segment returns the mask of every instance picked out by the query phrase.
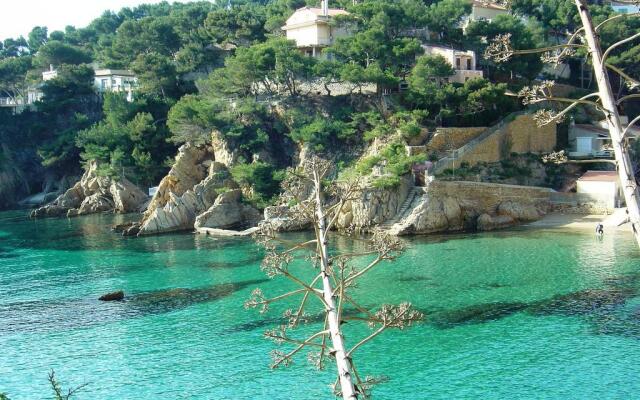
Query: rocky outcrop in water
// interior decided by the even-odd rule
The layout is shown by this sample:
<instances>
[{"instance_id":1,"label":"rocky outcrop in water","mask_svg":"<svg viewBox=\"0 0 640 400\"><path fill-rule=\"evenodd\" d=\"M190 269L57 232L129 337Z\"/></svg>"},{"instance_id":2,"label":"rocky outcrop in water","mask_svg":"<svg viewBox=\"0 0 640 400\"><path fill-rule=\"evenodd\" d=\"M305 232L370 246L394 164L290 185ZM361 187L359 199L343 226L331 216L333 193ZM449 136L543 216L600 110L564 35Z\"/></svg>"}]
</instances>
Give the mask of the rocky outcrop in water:
<instances>
[{"instance_id":1,"label":"rocky outcrop in water","mask_svg":"<svg viewBox=\"0 0 640 400\"><path fill-rule=\"evenodd\" d=\"M220 194L209 209L196 217L194 228L236 229L248 226L256 226L262 219L262 213L250 205L242 204L241 200L242 196L241 190L237 189Z\"/></svg>"},{"instance_id":2,"label":"rocky outcrop in water","mask_svg":"<svg viewBox=\"0 0 640 400\"><path fill-rule=\"evenodd\" d=\"M161 207L149 208L142 221L138 235L145 235L193 229L197 216L213 205L221 190L225 189L227 184L233 187L233 183L229 178L229 173L223 165L213 162L211 166L210 174L202 181L180 195L169 190L168 194L169 200Z\"/></svg>"},{"instance_id":3,"label":"rocky outcrop in water","mask_svg":"<svg viewBox=\"0 0 640 400\"><path fill-rule=\"evenodd\" d=\"M214 146L195 146L187 143L180 148L175 162L168 175L162 180L139 225L123 233L126 234L148 235L199 228L233 229L255 226L262 218L258 210L242 202L242 193L227 168L228 163L234 162L236 156L229 150L227 145L214 134L212 142ZM217 160L222 158L223 162Z\"/></svg>"},{"instance_id":4,"label":"rocky outcrop in water","mask_svg":"<svg viewBox=\"0 0 640 400\"><path fill-rule=\"evenodd\" d=\"M112 292L113 293L108 293L99 297L98 300L103 301L119 301L123 300L125 296L124 292L121 289L120 291Z\"/></svg>"},{"instance_id":5,"label":"rocky outcrop in water","mask_svg":"<svg viewBox=\"0 0 640 400\"><path fill-rule=\"evenodd\" d=\"M404 177L398 186L387 189L379 189L365 183L357 198L346 202L341 211L336 223L337 229L342 229L351 227L360 230L381 224L394 218L400 209L408 194L412 185L408 177Z\"/></svg>"},{"instance_id":6,"label":"rocky outcrop in water","mask_svg":"<svg viewBox=\"0 0 640 400\"><path fill-rule=\"evenodd\" d=\"M41 217L76 216L109 211L122 213L139 212L148 199L147 195L140 189L125 178L117 180L107 177L99 176L97 172L98 168L97 163L91 162L82 177L78 182L48 205L32 210L31 217L37 218Z\"/></svg>"},{"instance_id":7,"label":"rocky outcrop in water","mask_svg":"<svg viewBox=\"0 0 640 400\"><path fill-rule=\"evenodd\" d=\"M390 229L392 233L400 235L473 230L488 231L507 227L526 222L535 221L544 215L549 205L549 189L543 188L508 185L488 184L472 182L442 182L438 181L430 184L428 189L424 190L422 195L415 198L409 212L403 216Z\"/></svg>"}]
</instances>

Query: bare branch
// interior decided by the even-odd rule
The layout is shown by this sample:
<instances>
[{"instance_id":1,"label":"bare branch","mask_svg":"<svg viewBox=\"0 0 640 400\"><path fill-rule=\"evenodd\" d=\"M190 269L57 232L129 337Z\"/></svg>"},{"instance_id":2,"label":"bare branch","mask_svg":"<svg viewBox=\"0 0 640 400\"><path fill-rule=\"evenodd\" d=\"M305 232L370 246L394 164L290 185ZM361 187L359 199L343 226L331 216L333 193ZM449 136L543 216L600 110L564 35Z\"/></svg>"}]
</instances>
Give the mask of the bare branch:
<instances>
[{"instance_id":1,"label":"bare branch","mask_svg":"<svg viewBox=\"0 0 640 400\"><path fill-rule=\"evenodd\" d=\"M585 44L578 44L572 43L573 37L569 43L560 45L549 46L541 48L520 50L514 49L511 43L511 33L497 35L487 47L484 54L486 58L498 63L505 62L512 58L515 55L522 55L543 53L543 62L545 58L555 60L552 62L557 63L564 57L572 55L576 48L585 48Z\"/></svg>"},{"instance_id":2,"label":"bare branch","mask_svg":"<svg viewBox=\"0 0 640 400\"><path fill-rule=\"evenodd\" d=\"M624 102L631 99L640 98L640 94L632 94L624 96L617 100L616 104L619 105Z\"/></svg>"},{"instance_id":3,"label":"bare branch","mask_svg":"<svg viewBox=\"0 0 640 400\"><path fill-rule=\"evenodd\" d=\"M622 69L609 63L608 63L604 65L624 78L630 90L632 90L640 86L640 82L624 72Z\"/></svg>"},{"instance_id":4,"label":"bare branch","mask_svg":"<svg viewBox=\"0 0 640 400\"><path fill-rule=\"evenodd\" d=\"M639 120L640 122L640 115L639 115L630 122L623 132L622 136L624 140L627 136L628 131L633 127L631 126L635 125Z\"/></svg>"},{"instance_id":5,"label":"bare branch","mask_svg":"<svg viewBox=\"0 0 640 400\"><path fill-rule=\"evenodd\" d=\"M584 103L580 102L592 97L599 97L599 93L591 93L591 94L584 96L573 103L560 112L556 112L552 110L539 110L534 114L533 118L536 122L538 126L543 126L550 123L557 123L562 121L565 115L577 106ZM552 96L549 101L555 100Z\"/></svg>"},{"instance_id":6,"label":"bare branch","mask_svg":"<svg viewBox=\"0 0 640 400\"><path fill-rule=\"evenodd\" d=\"M325 335L329 333L329 332L325 330L316 333L304 341L298 341L285 337L271 336L272 332L265 332L265 337L272 338L276 337L276 340L280 340L293 343L297 343L298 345L295 349L288 353L284 353L280 351L276 350L272 351L272 356L274 359L274 361L270 368L276 369L279 365L289 366L291 364L293 356L305 347L310 345L313 346L321 346L321 344L315 343L314 344L313 340L321 335Z\"/></svg>"},{"instance_id":7,"label":"bare branch","mask_svg":"<svg viewBox=\"0 0 640 400\"><path fill-rule=\"evenodd\" d=\"M638 38L640 38L640 32L637 33L629 37L619 41L610 46L604 53L602 57L602 62L605 63L607 58L611 53L614 49L624 44L634 40Z\"/></svg>"}]
</instances>

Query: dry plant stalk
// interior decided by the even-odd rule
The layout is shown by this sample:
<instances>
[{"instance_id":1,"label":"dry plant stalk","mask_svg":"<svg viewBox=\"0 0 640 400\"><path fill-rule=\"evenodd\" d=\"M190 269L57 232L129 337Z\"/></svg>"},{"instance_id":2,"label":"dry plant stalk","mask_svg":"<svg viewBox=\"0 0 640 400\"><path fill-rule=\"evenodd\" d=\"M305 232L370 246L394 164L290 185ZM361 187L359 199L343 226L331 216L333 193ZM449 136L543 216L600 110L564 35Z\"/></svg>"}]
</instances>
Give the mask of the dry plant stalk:
<instances>
[{"instance_id":1,"label":"dry plant stalk","mask_svg":"<svg viewBox=\"0 0 640 400\"><path fill-rule=\"evenodd\" d=\"M361 376L354 362L353 354L365 344L386 330L394 328L402 330L421 320L424 316L407 303L397 305L383 304L374 308L363 306L353 297L352 290L357 285L360 278L384 261L393 261L401 252L404 246L398 239L381 232L375 232L368 241L369 251L356 254L330 254L328 247L328 233L334 226L339 214L346 202L354 198L359 188L359 183L355 181L342 184L326 181L332 166L330 162L314 156L297 171L291 170L284 184L286 201L296 203L296 217L303 221L311 221L314 233L314 239L299 243L291 243L278 237L271 225L265 222L256 238L265 248L267 253L262 264L262 269L269 278L284 277L298 285L297 289L269 298L258 288L245 303L245 308L259 308L262 313L267 312L272 304L287 298L298 297L299 303L298 308L286 310L283 315L285 322L265 332L264 336L278 345L292 345L288 351L274 350L272 368L290 365L296 355L305 350L310 350L306 358L318 369L324 369L328 360L333 359L337 369L337 379L333 386L335 393L345 399L369 398L371 386L384 379ZM345 339L343 324L346 320L368 324L371 329L371 333L349 347ZM324 321L320 330L306 337L300 338L293 335L295 329L310 322L310 312L321 316L320 320ZM295 261L301 258L316 271L313 278L306 280L300 277L301 273L293 271ZM375 256L366 266L359 268L351 261L366 255ZM349 315L344 315L345 308L349 309Z\"/></svg>"}]
</instances>

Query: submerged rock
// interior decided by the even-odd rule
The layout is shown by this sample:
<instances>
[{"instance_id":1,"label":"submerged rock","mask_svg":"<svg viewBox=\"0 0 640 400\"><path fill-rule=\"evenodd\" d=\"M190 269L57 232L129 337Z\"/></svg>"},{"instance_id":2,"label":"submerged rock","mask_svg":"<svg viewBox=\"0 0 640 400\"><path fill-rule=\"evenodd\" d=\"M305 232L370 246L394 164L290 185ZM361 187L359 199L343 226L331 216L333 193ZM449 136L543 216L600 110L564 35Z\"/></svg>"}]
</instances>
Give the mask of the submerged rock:
<instances>
[{"instance_id":1,"label":"submerged rock","mask_svg":"<svg viewBox=\"0 0 640 400\"><path fill-rule=\"evenodd\" d=\"M124 299L124 292L122 290L110 293L100 296L98 300L103 301L119 301Z\"/></svg>"}]
</instances>

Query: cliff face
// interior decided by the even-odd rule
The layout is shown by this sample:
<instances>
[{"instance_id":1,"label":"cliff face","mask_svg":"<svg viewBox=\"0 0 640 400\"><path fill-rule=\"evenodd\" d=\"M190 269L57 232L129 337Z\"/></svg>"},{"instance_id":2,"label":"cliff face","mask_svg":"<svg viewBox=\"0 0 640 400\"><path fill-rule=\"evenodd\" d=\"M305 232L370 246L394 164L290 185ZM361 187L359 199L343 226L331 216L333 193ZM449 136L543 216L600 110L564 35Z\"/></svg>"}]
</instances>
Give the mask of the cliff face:
<instances>
[{"instance_id":1,"label":"cliff face","mask_svg":"<svg viewBox=\"0 0 640 400\"><path fill-rule=\"evenodd\" d=\"M80 181L49 204L32 211L31 217L50 217L65 216L69 217L94 213L109 211L124 213L141 211L141 209L148 199L147 195L136 186L125 178L117 181L107 177L102 177L97 174L98 165L93 161L88 166Z\"/></svg>"},{"instance_id":2,"label":"cliff face","mask_svg":"<svg viewBox=\"0 0 640 400\"><path fill-rule=\"evenodd\" d=\"M213 228L228 229L249 226L255 226L262 217L260 212L251 206L241 202L241 193L239 186L232 178L228 167L235 163L237 156L219 136L213 133L211 146L197 146L186 144L180 148L174 164L167 176L163 179L145 212L139 225L126 232L127 235L148 235L199 228Z\"/></svg>"},{"instance_id":3,"label":"cliff face","mask_svg":"<svg viewBox=\"0 0 640 400\"><path fill-rule=\"evenodd\" d=\"M365 187L360 193L357 199L346 202L336 222L336 227L340 229L351 227L360 230L379 225L394 218L399 211L408 194L411 189L411 183L409 177L404 177L401 182L397 187L390 189L379 189L365 185Z\"/></svg>"},{"instance_id":4,"label":"cliff face","mask_svg":"<svg viewBox=\"0 0 640 400\"><path fill-rule=\"evenodd\" d=\"M365 187L356 199L346 202L337 219L336 229L348 228L365 231L375 228L384 229L395 235L423 234L468 231L485 231L499 229L537 220L543 216L548 209L551 190L546 188L466 182L449 182L439 181L431 182L428 188L422 187L414 187L406 176L399 187L388 189L377 189ZM295 218L296 210L281 206L269 208L265 213L265 217L279 231L292 231L306 229L306 225Z\"/></svg>"},{"instance_id":5,"label":"cliff face","mask_svg":"<svg viewBox=\"0 0 640 400\"><path fill-rule=\"evenodd\" d=\"M6 208L15 205L20 199L29 194L29 185L21 170L16 165L11 156L11 153L5 144L0 144L0 209Z\"/></svg>"},{"instance_id":6,"label":"cliff face","mask_svg":"<svg viewBox=\"0 0 640 400\"><path fill-rule=\"evenodd\" d=\"M476 230L484 231L498 229L536 220L545 214L549 206L550 189L544 188L509 185L489 184L470 182L448 182L434 181L415 199L406 215L400 216L399 221L389 228L392 233L399 235Z\"/></svg>"}]
</instances>

